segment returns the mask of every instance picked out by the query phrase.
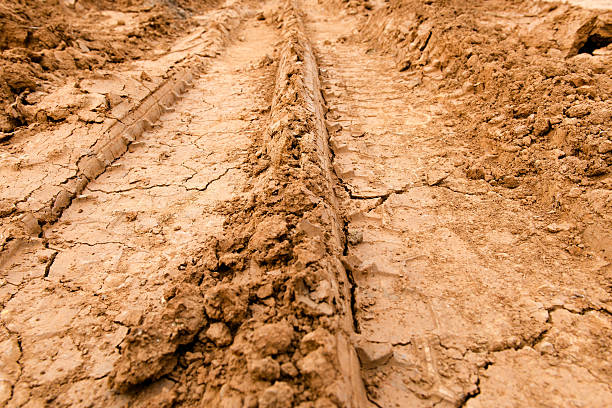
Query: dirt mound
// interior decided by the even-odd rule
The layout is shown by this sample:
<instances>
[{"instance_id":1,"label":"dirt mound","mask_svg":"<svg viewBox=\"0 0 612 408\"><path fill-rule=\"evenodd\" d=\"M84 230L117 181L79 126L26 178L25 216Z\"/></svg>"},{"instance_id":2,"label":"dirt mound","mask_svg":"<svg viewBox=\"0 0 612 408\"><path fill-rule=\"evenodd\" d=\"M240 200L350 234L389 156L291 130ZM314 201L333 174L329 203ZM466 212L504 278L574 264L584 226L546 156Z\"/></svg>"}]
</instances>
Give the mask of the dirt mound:
<instances>
[{"instance_id":1,"label":"dirt mound","mask_svg":"<svg viewBox=\"0 0 612 408\"><path fill-rule=\"evenodd\" d=\"M352 329L350 284L341 260L344 246L336 206L316 67L310 46L302 33L301 22L290 2L276 18L276 24L280 23L285 39L278 57L279 63L269 128L251 152L253 190L248 200L236 202L228 209L223 236L212 239L186 266L182 281L174 285L165 298L168 304L163 313L149 317L142 327L133 329L121 346L122 354L110 377L111 387L126 392L173 371L177 384L167 403L190 405L200 400L204 406L241 406L267 408L297 406L305 407L362 406L365 396L359 373L357 356L348 339Z\"/></svg>"},{"instance_id":2,"label":"dirt mound","mask_svg":"<svg viewBox=\"0 0 612 408\"><path fill-rule=\"evenodd\" d=\"M392 1L374 13L362 27L361 34L377 48L394 54L399 70L420 75L418 83L430 83L447 90L449 96L461 100L452 116L460 120L464 135L481 146L482 158L466 165L465 170L471 179L483 179L492 185L516 190L515 194L537 199L538 204L571 213L581 219L587 213L602 213L595 208L601 206L588 197L587 190L610 188L610 166L612 162L612 136L608 130L612 117L612 45L612 13L587 10L563 4L500 1L483 3L412 1ZM569 244L577 252L581 243ZM605 246L591 240L592 245Z\"/></svg>"},{"instance_id":3,"label":"dirt mound","mask_svg":"<svg viewBox=\"0 0 612 408\"><path fill-rule=\"evenodd\" d=\"M73 75L80 71L93 71L112 64L142 58L152 53L154 47L164 48L170 38L186 29L192 23L189 19L192 13L215 4L215 1L196 2L192 1L159 1L151 2L142 0L106 1L101 2L66 0L43 1L39 0L0 1L0 101L0 132L12 132L16 127L27 125L34 120L26 114L29 105L35 105L44 93L61 82L62 77Z\"/></svg>"}]
</instances>

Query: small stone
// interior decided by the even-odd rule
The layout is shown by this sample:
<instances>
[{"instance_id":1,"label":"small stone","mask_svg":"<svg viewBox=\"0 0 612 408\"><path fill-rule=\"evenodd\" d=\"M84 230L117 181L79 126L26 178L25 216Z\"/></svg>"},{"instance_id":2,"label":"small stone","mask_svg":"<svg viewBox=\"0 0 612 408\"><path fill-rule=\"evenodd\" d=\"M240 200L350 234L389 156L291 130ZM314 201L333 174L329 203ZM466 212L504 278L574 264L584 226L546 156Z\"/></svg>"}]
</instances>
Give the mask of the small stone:
<instances>
[{"instance_id":1,"label":"small stone","mask_svg":"<svg viewBox=\"0 0 612 408\"><path fill-rule=\"evenodd\" d=\"M515 348L519 347L521 344L521 340L519 337L515 336L511 336L507 339L506 344L509 346Z\"/></svg>"},{"instance_id":2,"label":"small stone","mask_svg":"<svg viewBox=\"0 0 612 408\"><path fill-rule=\"evenodd\" d=\"M601 142L598 147L598 153L602 154L606 154L607 153L612 152L612 141L608 140L604 140L606 141Z\"/></svg>"},{"instance_id":3,"label":"small stone","mask_svg":"<svg viewBox=\"0 0 612 408\"><path fill-rule=\"evenodd\" d=\"M483 179L485 176L485 171L483 167L481 166L471 166L466 172L466 176L470 179L474 180Z\"/></svg>"},{"instance_id":4,"label":"small stone","mask_svg":"<svg viewBox=\"0 0 612 408\"><path fill-rule=\"evenodd\" d=\"M434 169L434 170L429 171L426 176L427 182L429 186L433 186L437 185L442 182L442 181L448 177L448 173L447 173L443 171Z\"/></svg>"},{"instance_id":5,"label":"small stone","mask_svg":"<svg viewBox=\"0 0 612 408\"><path fill-rule=\"evenodd\" d=\"M587 115L589 114L591 110L589 104L585 103L581 104L579 104L572 106L566 110L565 114L569 117L576 118L582 117Z\"/></svg>"},{"instance_id":6,"label":"small stone","mask_svg":"<svg viewBox=\"0 0 612 408\"><path fill-rule=\"evenodd\" d=\"M467 94L468 93L472 93L475 91L475 87L473 83L468 81L466 81L462 86L462 91Z\"/></svg>"},{"instance_id":7,"label":"small stone","mask_svg":"<svg viewBox=\"0 0 612 408\"><path fill-rule=\"evenodd\" d=\"M553 223L549 224L546 228L547 231L552 233L565 232L570 230L574 227L571 223L565 222L561 222L559 223Z\"/></svg>"},{"instance_id":8,"label":"small stone","mask_svg":"<svg viewBox=\"0 0 612 408\"><path fill-rule=\"evenodd\" d=\"M100 291L106 291L113 290L119 288L123 284L124 284L127 278L127 275L119 273L115 273L113 274L109 274L104 280L104 284Z\"/></svg>"},{"instance_id":9,"label":"small stone","mask_svg":"<svg viewBox=\"0 0 612 408\"><path fill-rule=\"evenodd\" d=\"M521 145L526 146L530 146L532 142L532 140L530 136L524 136L521 140Z\"/></svg>"},{"instance_id":10,"label":"small stone","mask_svg":"<svg viewBox=\"0 0 612 408\"><path fill-rule=\"evenodd\" d=\"M349 229L347 236L348 241L350 245L357 245L362 242L363 242L363 232L360 230L353 229Z\"/></svg>"},{"instance_id":11,"label":"small stone","mask_svg":"<svg viewBox=\"0 0 612 408\"><path fill-rule=\"evenodd\" d=\"M281 370L279 363L269 356L265 358L251 361L248 368L249 372L254 379L269 381L275 380L279 378Z\"/></svg>"},{"instance_id":12,"label":"small stone","mask_svg":"<svg viewBox=\"0 0 612 408\"><path fill-rule=\"evenodd\" d=\"M553 354L555 351L554 345L549 342L543 341L536 346L536 349L540 352L544 354Z\"/></svg>"},{"instance_id":13,"label":"small stone","mask_svg":"<svg viewBox=\"0 0 612 408\"><path fill-rule=\"evenodd\" d=\"M294 391L290 385L284 382L276 382L274 385L266 389L260 396L258 400L259 404L259 408L288 408L293 406L294 395Z\"/></svg>"},{"instance_id":14,"label":"small stone","mask_svg":"<svg viewBox=\"0 0 612 408\"><path fill-rule=\"evenodd\" d=\"M232 336L230 331L228 327L223 323L217 322L210 325L210 326L206 331L206 336L218 346L221 347L231 344L232 340Z\"/></svg>"},{"instance_id":15,"label":"small stone","mask_svg":"<svg viewBox=\"0 0 612 408\"><path fill-rule=\"evenodd\" d=\"M573 198L577 198L581 196L582 192L582 190L578 187L573 187L569 190L568 195L568 197Z\"/></svg>"},{"instance_id":16,"label":"small stone","mask_svg":"<svg viewBox=\"0 0 612 408\"><path fill-rule=\"evenodd\" d=\"M517 138L521 138L528 134L529 132L529 128L525 125L519 125L515 127L514 127L512 131L513 135Z\"/></svg>"},{"instance_id":17,"label":"small stone","mask_svg":"<svg viewBox=\"0 0 612 408\"><path fill-rule=\"evenodd\" d=\"M505 187L511 189L517 188L520 184L520 182L516 177L512 176L503 176L501 180L500 179L500 184Z\"/></svg>"},{"instance_id":18,"label":"small stone","mask_svg":"<svg viewBox=\"0 0 612 408\"><path fill-rule=\"evenodd\" d=\"M270 283L266 283L258 288L256 294L258 298L263 299L267 298L273 294L273 285Z\"/></svg>"},{"instance_id":19,"label":"small stone","mask_svg":"<svg viewBox=\"0 0 612 408\"><path fill-rule=\"evenodd\" d=\"M387 343L379 343L363 342L355 347L363 368L373 368L385 364L390 359L393 354L393 349L391 345Z\"/></svg>"},{"instance_id":20,"label":"small stone","mask_svg":"<svg viewBox=\"0 0 612 408\"><path fill-rule=\"evenodd\" d=\"M550 128L550 121L544 118L540 118L535 120L533 132L535 136L542 136L549 132Z\"/></svg>"},{"instance_id":21,"label":"small stone","mask_svg":"<svg viewBox=\"0 0 612 408\"><path fill-rule=\"evenodd\" d=\"M122 324L126 326L136 326L141 324L143 312L140 310L131 309L133 310L126 310L118 314L114 319L115 322Z\"/></svg>"},{"instance_id":22,"label":"small stone","mask_svg":"<svg viewBox=\"0 0 612 408\"><path fill-rule=\"evenodd\" d=\"M266 18L263 12L261 12L257 14L256 18L258 21L262 21L266 19Z\"/></svg>"},{"instance_id":23,"label":"small stone","mask_svg":"<svg viewBox=\"0 0 612 408\"><path fill-rule=\"evenodd\" d=\"M285 363L280 366L281 374L286 375L284 376L294 377L298 375L298 371L294 364L290 362L286 363Z\"/></svg>"}]
</instances>

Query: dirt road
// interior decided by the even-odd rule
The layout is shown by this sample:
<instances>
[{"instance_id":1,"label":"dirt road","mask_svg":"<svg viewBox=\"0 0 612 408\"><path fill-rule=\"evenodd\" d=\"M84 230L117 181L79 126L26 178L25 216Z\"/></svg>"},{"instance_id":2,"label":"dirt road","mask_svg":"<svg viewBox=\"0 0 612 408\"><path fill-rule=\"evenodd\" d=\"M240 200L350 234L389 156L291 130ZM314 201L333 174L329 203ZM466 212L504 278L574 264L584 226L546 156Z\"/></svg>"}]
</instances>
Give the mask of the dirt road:
<instances>
[{"instance_id":1,"label":"dirt road","mask_svg":"<svg viewBox=\"0 0 612 408\"><path fill-rule=\"evenodd\" d=\"M499 1L474 6L395 0L391 2L281 1L229 2L188 20L191 30L162 53L76 82L85 97L69 82L46 99L78 96L92 103L73 104L60 123L50 123L40 132L18 130L0 146L3 187L0 204L0 405L10 407L168 406L241 408L408 407L606 407L612 404L611 194L610 173L610 65L612 36L606 12ZM533 57L533 71L557 72L544 79L524 72L525 87L535 84L528 102L534 114L522 116L524 88L479 68L489 58L506 58L494 48L509 45L516 51L508 72ZM473 38L471 55L448 57L465 37L452 34L467 27L477 34L495 30L499 43ZM557 32L554 24L565 24L578 38L569 46L559 38L533 47L534 33ZM490 93L519 95L505 106ZM559 112L548 109L553 98L564 100Z\"/></svg>"}]
</instances>

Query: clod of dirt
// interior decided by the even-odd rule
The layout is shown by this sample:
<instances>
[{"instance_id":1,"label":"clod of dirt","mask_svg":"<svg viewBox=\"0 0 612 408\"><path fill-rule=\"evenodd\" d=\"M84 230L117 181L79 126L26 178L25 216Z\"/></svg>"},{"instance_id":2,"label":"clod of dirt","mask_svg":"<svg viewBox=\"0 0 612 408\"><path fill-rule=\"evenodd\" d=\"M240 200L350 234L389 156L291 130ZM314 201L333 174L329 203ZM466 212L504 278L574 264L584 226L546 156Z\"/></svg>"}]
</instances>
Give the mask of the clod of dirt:
<instances>
[{"instance_id":1,"label":"clod of dirt","mask_svg":"<svg viewBox=\"0 0 612 408\"><path fill-rule=\"evenodd\" d=\"M320 94L315 61L295 7L290 2L278 15L284 36L279 55L273 59L279 63L269 126L263 138L263 146L254 146L254 161L265 154L270 162L262 172L254 174L250 199L231 203L225 223L223 238L209 240L176 279L177 293L192 293L195 284L199 285L200 307L206 315L197 320L194 315L191 325L178 325L182 329L175 333L166 316L170 312L150 315L143 327L125 340L111 377L113 387L121 390L161 377L174 365L173 378L177 379L178 402L185 404L200 400L207 406L233 406L286 407L299 404L354 406L365 399L355 351L348 342L351 318L339 317L351 313L346 273L339 259L343 246L340 236L341 225L335 212L329 151L324 142L327 138L322 118L323 104ZM167 307L171 309L179 294L169 300ZM191 316L185 312L176 318L180 321ZM204 360L192 359L201 352Z\"/></svg>"},{"instance_id":2,"label":"clod of dirt","mask_svg":"<svg viewBox=\"0 0 612 408\"><path fill-rule=\"evenodd\" d=\"M246 316L248 301L248 296L245 291L228 284L222 284L208 291L204 298L204 307L208 316L212 319L219 320L228 323L239 324Z\"/></svg>"},{"instance_id":3,"label":"clod of dirt","mask_svg":"<svg viewBox=\"0 0 612 408\"><path fill-rule=\"evenodd\" d=\"M205 9L216 4L214 0L194 3L190 1L168 2L156 2L152 7L144 7L144 1L78 1L67 5L62 1L25 0L17 2L0 1L0 60L2 64L0 71L0 132L13 132L17 127L39 122L44 122L44 118L28 115L20 109L13 109L10 105L18 104L31 93L35 91L47 92L51 89L63 85L64 79L77 73L109 68L109 64L144 58L154 46L166 48L170 39L195 23L188 18L192 12ZM54 117L54 121L61 121L66 117Z\"/></svg>"},{"instance_id":4,"label":"clod of dirt","mask_svg":"<svg viewBox=\"0 0 612 408\"><path fill-rule=\"evenodd\" d=\"M253 332L252 337L253 346L258 352L265 356L278 354L287 351L293 340L294 334L294 330L287 322L282 322L278 323L273 323L264 325Z\"/></svg>"},{"instance_id":5,"label":"clod of dirt","mask_svg":"<svg viewBox=\"0 0 612 408\"><path fill-rule=\"evenodd\" d=\"M220 322L215 322L217 323L212 323L205 333L205 337L209 339L216 345L219 347L223 347L231 344L233 339L231 333L229 329L225 324Z\"/></svg>"},{"instance_id":6,"label":"clod of dirt","mask_svg":"<svg viewBox=\"0 0 612 408\"><path fill-rule=\"evenodd\" d=\"M290 385L284 382L276 382L274 385L266 389L258 399L259 408L278 408L291 407L293 404L295 392Z\"/></svg>"},{"instance_id":7,"label":"clod of dirt","mask_svg":"<svg viewBox=\"0 0 612 408\"><path fill-rule=\"evenodd\" d=\"M206 323L206 319L198 289L193 287L182 287L181 293L170 299L159 321L147 321L141 328L136 328L125 339L119 347L123 351L122 359L117 362L109 378L111 388L122 391L128 390L133 386L149 380L155 380L172 371L177 364L178 358L175 352L179 346L190 343Z\"/></svg>"},{"instance_id":8,"label":"clod of dirt","mask_svg":"<svg viewBox=\"0 0 612 408\"><path fill-rule=\"evenodd\" d=\"M280 376L281 369L279 363L270 357L264 357L266 358L251 360L249 363L249 367L248 369L253 378L257 380L272 381L277 380Z\"/></svg>"},{"instance_id":9,"label":"clod of dirt","mask_svg":"<svg viewBox=\"0 0 612 408\"><path fill-rule=\"evenodd\" d=\"M393 347L389 344L381 344L365 342L366 343L359 344L356 348L362 367L365 369L373 368L385 364L393 356Z\"/></svg>"}]
</instances>

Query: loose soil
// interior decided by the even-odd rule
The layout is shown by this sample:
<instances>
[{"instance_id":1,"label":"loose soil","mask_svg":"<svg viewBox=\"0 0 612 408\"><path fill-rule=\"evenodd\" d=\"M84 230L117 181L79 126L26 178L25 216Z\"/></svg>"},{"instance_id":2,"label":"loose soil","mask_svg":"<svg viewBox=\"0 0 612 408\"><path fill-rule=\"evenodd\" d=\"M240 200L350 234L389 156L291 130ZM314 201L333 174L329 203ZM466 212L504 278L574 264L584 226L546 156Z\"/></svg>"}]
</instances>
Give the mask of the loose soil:
<instances>
[{"instance_id":1,"label":"loose soil","mask_svg":"<svg viewBox=\"0 0 612 408\"><path fill-rule=\"evenodd\" d=\"M225 2L29 2L0 6L0 35L3 103L0 181L0 405L10 407L169 406L243 408L574 406L605 407L612 405L612 248L611 7L606 1L561 3L500 0L471 4L459 1L392 0Z\"/></svg>"},{"instance_id":2,"label":"loose soil","mask_svg":"<svg viewBox=\"0 0 612 408\"><path fill-rule=\"evenodd\" d=\"M133 0L110 1L68 0L22 0L14 1L1 0L0 8L0 140L8 138L21 127L33 124L59 121L63 120L54 115L30 114L44 96L75 76L86 76L98 70L132 60L146 59L167 49L173 39L190 27L194 25L193 16L217 4L213 1L155 1Z\"/></svg>"}]
</instances>

